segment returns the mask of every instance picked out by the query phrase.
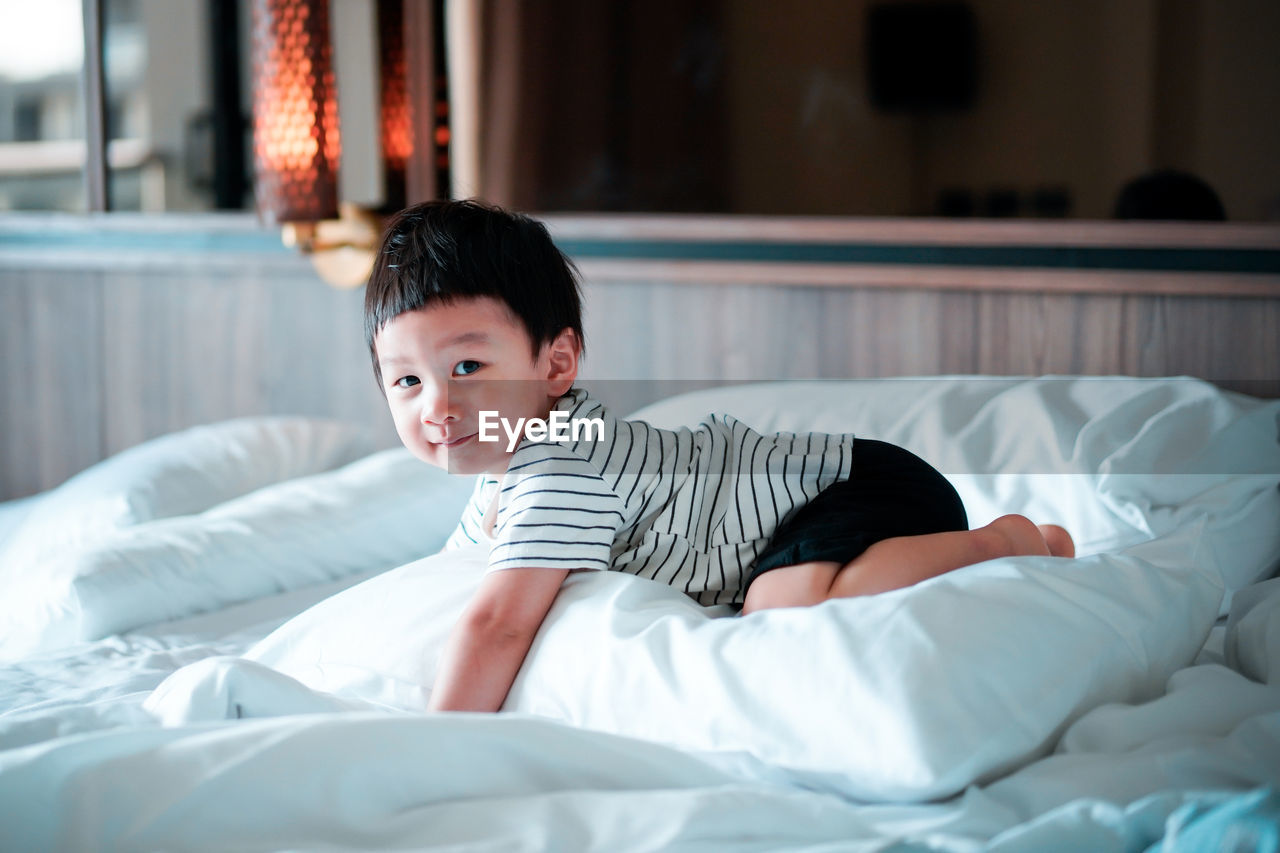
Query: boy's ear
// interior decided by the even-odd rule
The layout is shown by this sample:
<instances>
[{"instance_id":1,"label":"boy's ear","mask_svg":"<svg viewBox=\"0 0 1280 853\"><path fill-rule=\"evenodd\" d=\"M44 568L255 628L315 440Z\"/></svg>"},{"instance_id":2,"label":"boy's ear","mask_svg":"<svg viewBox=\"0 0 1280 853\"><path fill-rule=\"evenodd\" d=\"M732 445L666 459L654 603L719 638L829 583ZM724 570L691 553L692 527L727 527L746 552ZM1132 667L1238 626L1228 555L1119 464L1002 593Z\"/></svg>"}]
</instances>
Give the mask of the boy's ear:
<instances>
[{"instance_id":1,"label":"boy's ear","mask_svg":"<svg viewBox=\"0 0 1280 853\"><path fill-rule=\"evenodd\" d=\"M566 326L555 339L546 345L548 364L549 395L558 397L568 392L572 387L577 375L581 348L578 336L572 328Z\"/></svg>"}]
</instances>

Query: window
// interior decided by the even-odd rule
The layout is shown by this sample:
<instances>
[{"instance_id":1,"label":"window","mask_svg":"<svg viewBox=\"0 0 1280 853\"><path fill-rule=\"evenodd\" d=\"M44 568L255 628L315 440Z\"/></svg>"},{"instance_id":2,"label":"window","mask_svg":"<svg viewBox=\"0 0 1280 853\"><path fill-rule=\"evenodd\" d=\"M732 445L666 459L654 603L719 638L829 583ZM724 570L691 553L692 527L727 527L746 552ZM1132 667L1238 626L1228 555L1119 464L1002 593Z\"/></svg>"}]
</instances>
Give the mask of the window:
<instances>
[{"instance_id":1,"label":"window","mask_svg":"<svg viewBox=\"0 0 1280 853\"><path fill-rule=\"evenodd\" d=\"M247 79L248 8L245 0L100 0L109 209L124 211L191 211L244 208L250 204L247 151L250 102ZM91 147L86 142L84 5L83 0L0 0L0 153L0 210L88 210L85 171Z\"/></svg>"},{"instance_id":2,"label":"window","mask_svg":"<svg viewBox=\"0 0 1280 853\"><path fill-rule=\"evenodd\" d=\"M80 71L83 59L83 28L80 0L46 0L37 4L24 0L0 0L0 88L0 210L85 210L85 193L82 176L84 157L84 112L80 89Z\"/></svg>"}]
</instances>

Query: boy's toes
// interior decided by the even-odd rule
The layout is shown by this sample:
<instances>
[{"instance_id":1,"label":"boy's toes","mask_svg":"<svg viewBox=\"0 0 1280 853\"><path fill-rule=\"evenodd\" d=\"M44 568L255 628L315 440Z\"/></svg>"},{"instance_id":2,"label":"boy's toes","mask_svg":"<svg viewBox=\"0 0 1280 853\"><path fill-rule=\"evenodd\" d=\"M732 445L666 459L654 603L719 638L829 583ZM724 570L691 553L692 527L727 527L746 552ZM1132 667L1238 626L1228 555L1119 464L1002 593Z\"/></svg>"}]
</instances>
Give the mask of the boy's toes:
<instances>
[{"instance_id":1,"label":"boy's toes","mask_svg":"<svg viewBox=\"0 0 1280 853\"><path fill-rule=\"evenodd\" d=\"M1072 538L1066 529L1058 525L1052 524L1037 525L1052 556L1070 558L1075 556L1075 546Z\"/></svg>"},{"instance_id":2,"label":"boy's toes","mask_svg":"<svg viewBox=\"0 0 1280 853\"><path fill-rule=\"evenodd\" d=\"M1038 527L1023 515L1009 514L998 518L990 523L989 528L1005 538L1007 545L1001 556L1026 556L1047 555L1051 554Z\"/></svg>"}]
</instances>

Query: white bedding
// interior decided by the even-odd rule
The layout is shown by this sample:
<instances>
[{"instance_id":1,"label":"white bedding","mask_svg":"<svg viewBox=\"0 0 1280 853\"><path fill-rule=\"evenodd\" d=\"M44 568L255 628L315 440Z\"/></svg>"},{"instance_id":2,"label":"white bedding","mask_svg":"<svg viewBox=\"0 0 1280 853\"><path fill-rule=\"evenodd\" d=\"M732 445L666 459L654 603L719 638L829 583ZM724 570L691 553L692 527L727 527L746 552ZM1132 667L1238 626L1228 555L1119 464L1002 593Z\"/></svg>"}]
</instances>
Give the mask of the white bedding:
<instances>
[{"instance_id":1,"label":"white bedding","mask_svg":"<svg viewBox=\"0 0 1280 853\"><path fill-rule=\"evenodd\" d=\"M1227 394L1193 380L939 380L741 385L652 406L645 416L667 425L726 410L759 429L827 429L895 441L932 460L957 483L975 525L1008 510L1068 524L1082 545L1079 559L1025 558L988 562L891 595L739 618L699 606L653 582L614 574L573 576L500 715L421 715L439 645L482 567L479 555L466 552L418 560L391 571L377 548L351 545L350 567L325 585L214 586L123 634L99 638L44 631L0 675L0 849L362 849L837 850L920 849L1073 850L1214 849L1225 840L1254 842L1228 849L1280 849L1280 580L1266 580L1280 559L1280 405ZM272 572L314 554L277 511ZM276 512L271 489L289 494L291 478L259 485L249 506ZM349 492L366 498L380 476L404 487L400 466L384 465ZM432 481L433 504L442 512L466 490ZM335 525L347 515L342 486L325 503ZM436 548L447 529L427 524L419 553ZM117 590L125 598L147 578L129 576ZM193 573L225 564L195 559ZM111 624L94 613L76 624ZM387 532L406 519L389 512Z\"/></svg>"}]
</instances>

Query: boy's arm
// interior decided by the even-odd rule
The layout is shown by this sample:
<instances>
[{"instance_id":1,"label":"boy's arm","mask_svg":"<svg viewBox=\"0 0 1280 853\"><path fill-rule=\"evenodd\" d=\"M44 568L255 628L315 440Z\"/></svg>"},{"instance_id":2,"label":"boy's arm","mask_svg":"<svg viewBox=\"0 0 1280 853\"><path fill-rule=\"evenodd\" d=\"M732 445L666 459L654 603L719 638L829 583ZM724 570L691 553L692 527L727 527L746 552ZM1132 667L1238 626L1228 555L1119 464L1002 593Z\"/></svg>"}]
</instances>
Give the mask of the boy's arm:
<instances>
[{"instance_id":1,"label":"boy's arm","mask_svg":"<svg viewBox=\"0 0 1280 853\"><path fill-rule=\"evenodd\" d=\"M499 711L536 635L569 570L538 568L514 568L491 572L484 577L477 592L453 629L446 645L428 706L429 711Z\"/></svg>"}]
</instances>

